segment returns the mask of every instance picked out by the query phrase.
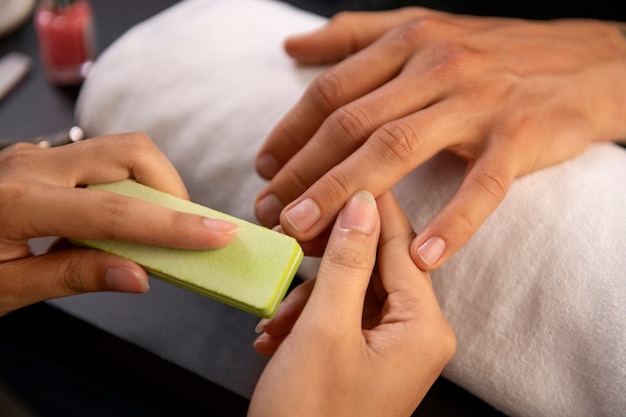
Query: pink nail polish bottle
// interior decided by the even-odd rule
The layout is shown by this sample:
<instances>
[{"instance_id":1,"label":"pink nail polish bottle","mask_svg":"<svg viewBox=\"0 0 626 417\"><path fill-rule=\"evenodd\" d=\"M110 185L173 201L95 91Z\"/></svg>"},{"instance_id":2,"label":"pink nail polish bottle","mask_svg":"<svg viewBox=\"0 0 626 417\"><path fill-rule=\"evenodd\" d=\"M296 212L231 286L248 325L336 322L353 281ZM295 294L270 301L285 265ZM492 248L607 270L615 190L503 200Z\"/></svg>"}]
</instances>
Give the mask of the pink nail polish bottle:
<instances>
[{"instance_id":1,"label":"pink nail polish bottle","mask_svg":"<svg viewBox=\"0 0 626 417\"><path fill-rule=\"evenodd\" d=\"M40 59L47 79L50 83L57 85L79 85L84 79L95 57L95 42L92 7L88 0L41 0L36 10L34 21L39 44Z\"/></svg>"}]
</instances>

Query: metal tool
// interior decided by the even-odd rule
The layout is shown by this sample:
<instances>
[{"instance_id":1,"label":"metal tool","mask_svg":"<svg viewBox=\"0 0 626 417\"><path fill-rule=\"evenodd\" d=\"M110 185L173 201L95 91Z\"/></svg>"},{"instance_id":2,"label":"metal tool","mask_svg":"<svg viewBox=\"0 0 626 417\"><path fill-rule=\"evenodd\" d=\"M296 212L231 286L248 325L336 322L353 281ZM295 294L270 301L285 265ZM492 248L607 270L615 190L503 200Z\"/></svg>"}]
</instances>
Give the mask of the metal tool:
<instances>
[{"instance_id":1,"label":"metal tool","mask_svg":"<svg viewBox=\"0 0 626 417\"><path fill-rule=\"evenodd\" d=\"M76 142L84 139L85 137L84 131L79 126L72 126L69 130L65 130L46 135L38 136L29 140L23 140L23 141L12 139L0 139L0 150L19 142L26 142L33 143L43 148L47 148L59 146Z\"/></svg>"}]
</instances>

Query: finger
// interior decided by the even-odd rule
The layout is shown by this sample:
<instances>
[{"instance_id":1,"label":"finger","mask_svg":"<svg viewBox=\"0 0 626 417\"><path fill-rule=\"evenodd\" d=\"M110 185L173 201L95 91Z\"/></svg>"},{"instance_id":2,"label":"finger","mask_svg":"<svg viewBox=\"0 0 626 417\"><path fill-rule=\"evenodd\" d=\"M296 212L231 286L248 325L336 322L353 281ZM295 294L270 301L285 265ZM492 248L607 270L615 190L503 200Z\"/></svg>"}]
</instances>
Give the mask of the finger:
<instances>
[{"instance_id":1,"label":"finger","mask_svg":"<svg viewBox=\"0 0 626 417\"><path fill-rule=\"evenodd\" d=\"M411 239L414 235L412 227L390 191L377 198L381 220L381 234L378 255L378 273L387 295L379 325L366 331L366 339L374 350L384 349L388 348L389 332L399 328L406 339L406 347L416 349L415 354L428 356L433 367L432 381L438 376L442 368L451 358L456 348L456 343L454 333L442 312L435 294L429 274L419 269L412 261L409 250ZM399 323L401 327L389 327Z\"/></svg>"},{"instance_id":2,"label":"finger","mask_svg":"<svg viewBox=\"0 0 626 417\"><path fill-rule=\"evenodd\" d=\"M337 322L338 317L347 329L360 329L365 295L372 273L376 258L376 251L380 228L380 222L375 200L371 194L361 190L349 200L337 219L321 262L315 286L301 317L323 323Z\"/></svg>"},{"instance_id":3,"label":"finger","mask_svg":"<svg viewBox=\"0 0 626 417\"><path fill-rule=\"evenodd\" d=\"M257 172L266 179L272 178L288 160L306 144L329 115L344 104L351 102L381 86L398 74L409 55L409 46L403 42L387 42L383 45L376 43L369 48L354 55L323 73L311 83L300 100L296 104L274 128L259 151L256 161ZM350 131L355 127L349 117L341 127ZM320 161L308 161L309 165ZM332 154L332 150L327 150L327 154Z\"/></svg>"},{"instance_id":4,"label":"finger","mask_svg":"<svg viewBox=\"0 0 626 417\"><path fill-rule=\"evenodd\" d=\"M496 209L504 198L518 170L514 154L504 148L493 151L487 151L469 170L456 194L416 237L411 246L411 254L416 265L425 270L432 270L441 266L467 242L481 225Z\"/></svg>"},{"instance_id":5,"label":"finger","mask_svg":"<svg viewBox=\"0 0 626 417\"><path fill-rule=\"evenodd\" d=\"M395 10L380 12L342 12L332 17L327 25L310 33L289 37L285 43L285 50L294 59L303 64L322 64L336 62L367 47L389 30L413 18L429 13L437 13L423 8L401 8Z\"/></svg>"},{"instance_id":6,"label":"finger","mask_svg":"<svg viewBox=\"0 0 626 417\"><path fill-rule=\"evenodd\" d=\"M315 282L314 278L301 284L291 291L281 304L275 316L270 319L262 319L254 330L258 333L263 332L255 341L253 345L256 351L263 355L273 355L282 342L290 333L295 323L300 316L309 298Z\"/></svg>"},{"instance_id":7,"label":"finger","mask_svg":"<svg viewBox=\"0 0 626 417\"><path fill-rule=\"evenodd\" d=\"M124 133L93 138L62 147L53 148L46 150L46 164L42 168L58 173L62 173L67 182L63 185L70 186L109 182L131 177L141 183L182 198L188 199L188 194L184 185L174 166L146 135L139 133Z\"/></svg>"},{"instance_id":8,"label":"finger","mask_svg":"<svg viewBox=\"0 0 626 417\"><path fill-rule=\"evenodd\" d=\"M17 242L39 236L60 236L70 238L93 239L109 239L191 249L208 249L223 246L235 237L237 229L235 224L208 218L198 215L179 212L141 200L123 196L113 193L81 188L56 187L44 184L28 184L28 193L17 190L12 197L5 194L12 201L11 205L0 207L3 218L15 219L13 226L4 231L5 238Z\"/></svg>"},{"instance_id":9,"label":"finger","mask_svg":"<svg viewBox=\"0 0 626 417\"><path fill-rule=\"evenodd\" d=\"M257 353L266 356L272 356L278 349L287 336L273 336L267 333L263 333L253 342L253 346Z\"/></svg>"},{"instance_id":10,"label":"finger","mask_svg":"<svg viewBox=\"0 0 626 417\"><path fill-rule=\"evenodd\" d=\"M280 215L280 222L286 233L301 241L307 241L318 235L332 223L336 215L350 195L361 189L366 189L377 196L389 189L405 175L443 149L481 137L484 128L481 121L485 116L463 108L463 100L449 99L403 118L386 124L374 132L363 145L343 161L332 168L291 203L286 206ZM277 200L290 198L288 189L290 182L286 177L276 178L269 186L278 195Z\"/></svg>"},{"instance_id":11,"label":"finger","mask_svg":"<svg viewBox=\"0 0 626 417\"><path fill-rule=\"evenodd\" d=\"M0 277L4 277L0 283L2 290L0 294L0 315L40 301L91 292L104 291L111 291L135 293L142 293L149 290L148 277L143 269L130 261L102 252L91 250L71 249L73 250L62 251L0 263Z\"/></svg>"},{"instance_id":12,"label":"finger","mask_svg":"<svg viewBox=\"0 0 626 417\"><path fill-rule=\"evenodd\" d=\"M415 234L411 225L405 214L392 193L388 191L377 198L378 205L381 218L381 231L377 263L380 277L384 290L388 295L401 297L408 306L419 305L418 299L426 292L431 294L433 291L430 279L427 272L420 271L411 258L409 249Z\"/></svg>"},{"instance_id":13,"label":"finger","mask_svg":"<svg viewBox=\"0 0 626 417\"><path fill-rule=\"evenodd\" d=\"M279 307L275 315L270 319L262 319L255 330L257 332L265 332L275 337L289 334L295 322L300 315L304 307L310 296L312 290L315 283L315 278L304 282L293 289L283 301Z\"/></svg>"},{"instance_id":14,"label":"finger","mask_svg":"<svg viewBox=\"0 0 626 417\"><path fill-rule=\"evenodd\" d=\"M455 103L448 111L458 110L459 113L441 113L449 126L430 144L421 138L410 137L412 128L432 134L428 129L431 125L438 123L425 120L427 124L403 123L399 119L412 117L411 115L450 97L455 88L454 65L449 66L441 65L443 58L435 54L413 55L427 39L421 26L417 24L391 32L367 49L340 64L325 74L332 76L331 80L341 80L341 85L352 85L354 74L362 74L359 68L373 64L359 62L362 57L380 59L384 64L374 65L375 70L364 72L374 74L391 62L390 70L362 91L350 90L349 94L338 93L336 98L329 98L327 109L316 104L315 93L324 90L339 91L335 88L315 87L316 82L327 83L322 76L312 85L303 98L277 126L263 146L257 159L257 169L260 175L272 180L258 196L255 203L255 216L263 224L271 228L275 225L284 206L300 195L324 174L354 152L364 143L371 141L370 135L389 136L388 126L395 130L391 133L404 135L398 139L417 139L428 145L434 146L430 153L443 149L462 135L469 137L465 128L448 135L448 131L460 124L449 116L453 114L461 120L472 122L470 126L476 125L476 119L471 119L466 101L446 100L446 104ZM356 189L345 189L338 198L342 203ZM435 26L439 31L441 27L461 30L442 21ZM484 114L471 114L481 120L486 119ZM396 121L401 123L400 129L394 124L387 124ZM345 77L333 73L347 73ZM424 123L423 116L418 122ZM407 146L417 146L413 142Z\"/></svg>"}]
</instances>

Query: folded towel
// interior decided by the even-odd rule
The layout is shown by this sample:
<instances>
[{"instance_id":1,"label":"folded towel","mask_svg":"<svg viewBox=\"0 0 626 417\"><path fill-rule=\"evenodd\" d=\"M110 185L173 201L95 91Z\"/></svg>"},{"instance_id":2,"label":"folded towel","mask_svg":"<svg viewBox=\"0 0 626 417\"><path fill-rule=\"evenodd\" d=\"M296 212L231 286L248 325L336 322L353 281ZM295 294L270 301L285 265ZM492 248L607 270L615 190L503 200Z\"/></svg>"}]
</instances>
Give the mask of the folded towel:
<instances>
[{"instance_id":1,"label":"folded towel","mask_svg":"<svg viewBox=\"0 0 626 417\"><path fill-rule=\"evenodd\" d=\"M626 409L626 304L623 299L626 293L626 150L611 144L596 144L577 158L515 180L504 203L484 224L468 244L442 268L432 274L437 297L458 338L458 352L443 375L511 416L623 416ZM254 174L253 162L257 149L276 122L297 100L311 80L325 68L296 66L281 50L284 37L323 25L325 19L271 0L186 0L132 29L102 54L82 89L77 108L77 121L91 135L134 130L147 132L176 166L196 202L254 222L252 203L264 183ZM455 193L464 173L464 162L442 153L409 174L393 189L417 230ZM303 275L315 274L315 261L302 269Z\"/></svg>"}]
</instances>

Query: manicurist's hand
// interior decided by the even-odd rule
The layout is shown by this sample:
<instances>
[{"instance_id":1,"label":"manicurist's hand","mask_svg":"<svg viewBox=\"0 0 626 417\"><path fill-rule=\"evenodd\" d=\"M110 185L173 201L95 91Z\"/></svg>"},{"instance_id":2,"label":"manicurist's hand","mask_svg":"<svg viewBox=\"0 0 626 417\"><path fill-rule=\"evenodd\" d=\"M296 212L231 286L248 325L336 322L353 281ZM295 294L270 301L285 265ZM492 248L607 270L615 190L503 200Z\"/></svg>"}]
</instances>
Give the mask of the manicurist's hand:
<instances>
[{"instance_id":1,"label":"manicurist's hand","mask_svg":"<svg viewBox=\"0 0 626 417\"><path fill-rule=\"evenodd\" d=\"M290 38L286 43L286 51L301 64L338 63L317 78L301 98L272 131L257 156L257 171L271 182L257 197L255 212L260 221L270 227L280 222L286 233L302 241L312 240L331 225L340 209L356 190L369 189L376 196L387 190L409 172L440 151L449 151L468 161L468 169L458 192L418 234L412 245L412 258L421 269L437 269L466 243L486 218L498 207L515 178L569 158L583 151L591 140L618 140L626 138L626 31L614 23L585 20L535 21L454 15L420 8L409 8L377 13L342 13L333 18L327 26L311 34Z\"/></svg>"},{"instance_id":2,"label":"manicurist's hand","mask_svg":"<svg viewBox=\"0 0 626 417\"><path fill-rule=\"evenodd\" d=\"M186 190L175 169L149 138L141 134L122 134L95 138L62 147L43 149L31 144L16 144L0 152L0 315L42 300L95 291L114 291L140 293L148 290L148 277L143 269L130 261L95 250L74 248L70 245L39 256L32 256L28 244L29 239L48 236L90 239L112 239L183 248L199 249L223 246L235 237L237 226L230 223L178 212L139 200L100 191L91 190L78 186L133 178L139 182L183 198L188 198Z\"/></svg>"},{"instance_id":3,"label":"manicurist's hand","mask_svg":"<svg viewBox=\"0 0 626 417\"><path fill-rule=\"evenodd\" d=\"M347 202L332 230L316 279L306 282L292 291L271 321L262 323L265 331L254 344L258 352L272 356L259 381L252 398L249 413L250 417L267 416L410 416L452 356L455 349L455 338L437 303L428 274L415 266L409 254L409 247L413 234L411 226L391 194L387 193L378 198L380 218L373 195L359 191Z\"/></svg>"}]
</instances>

